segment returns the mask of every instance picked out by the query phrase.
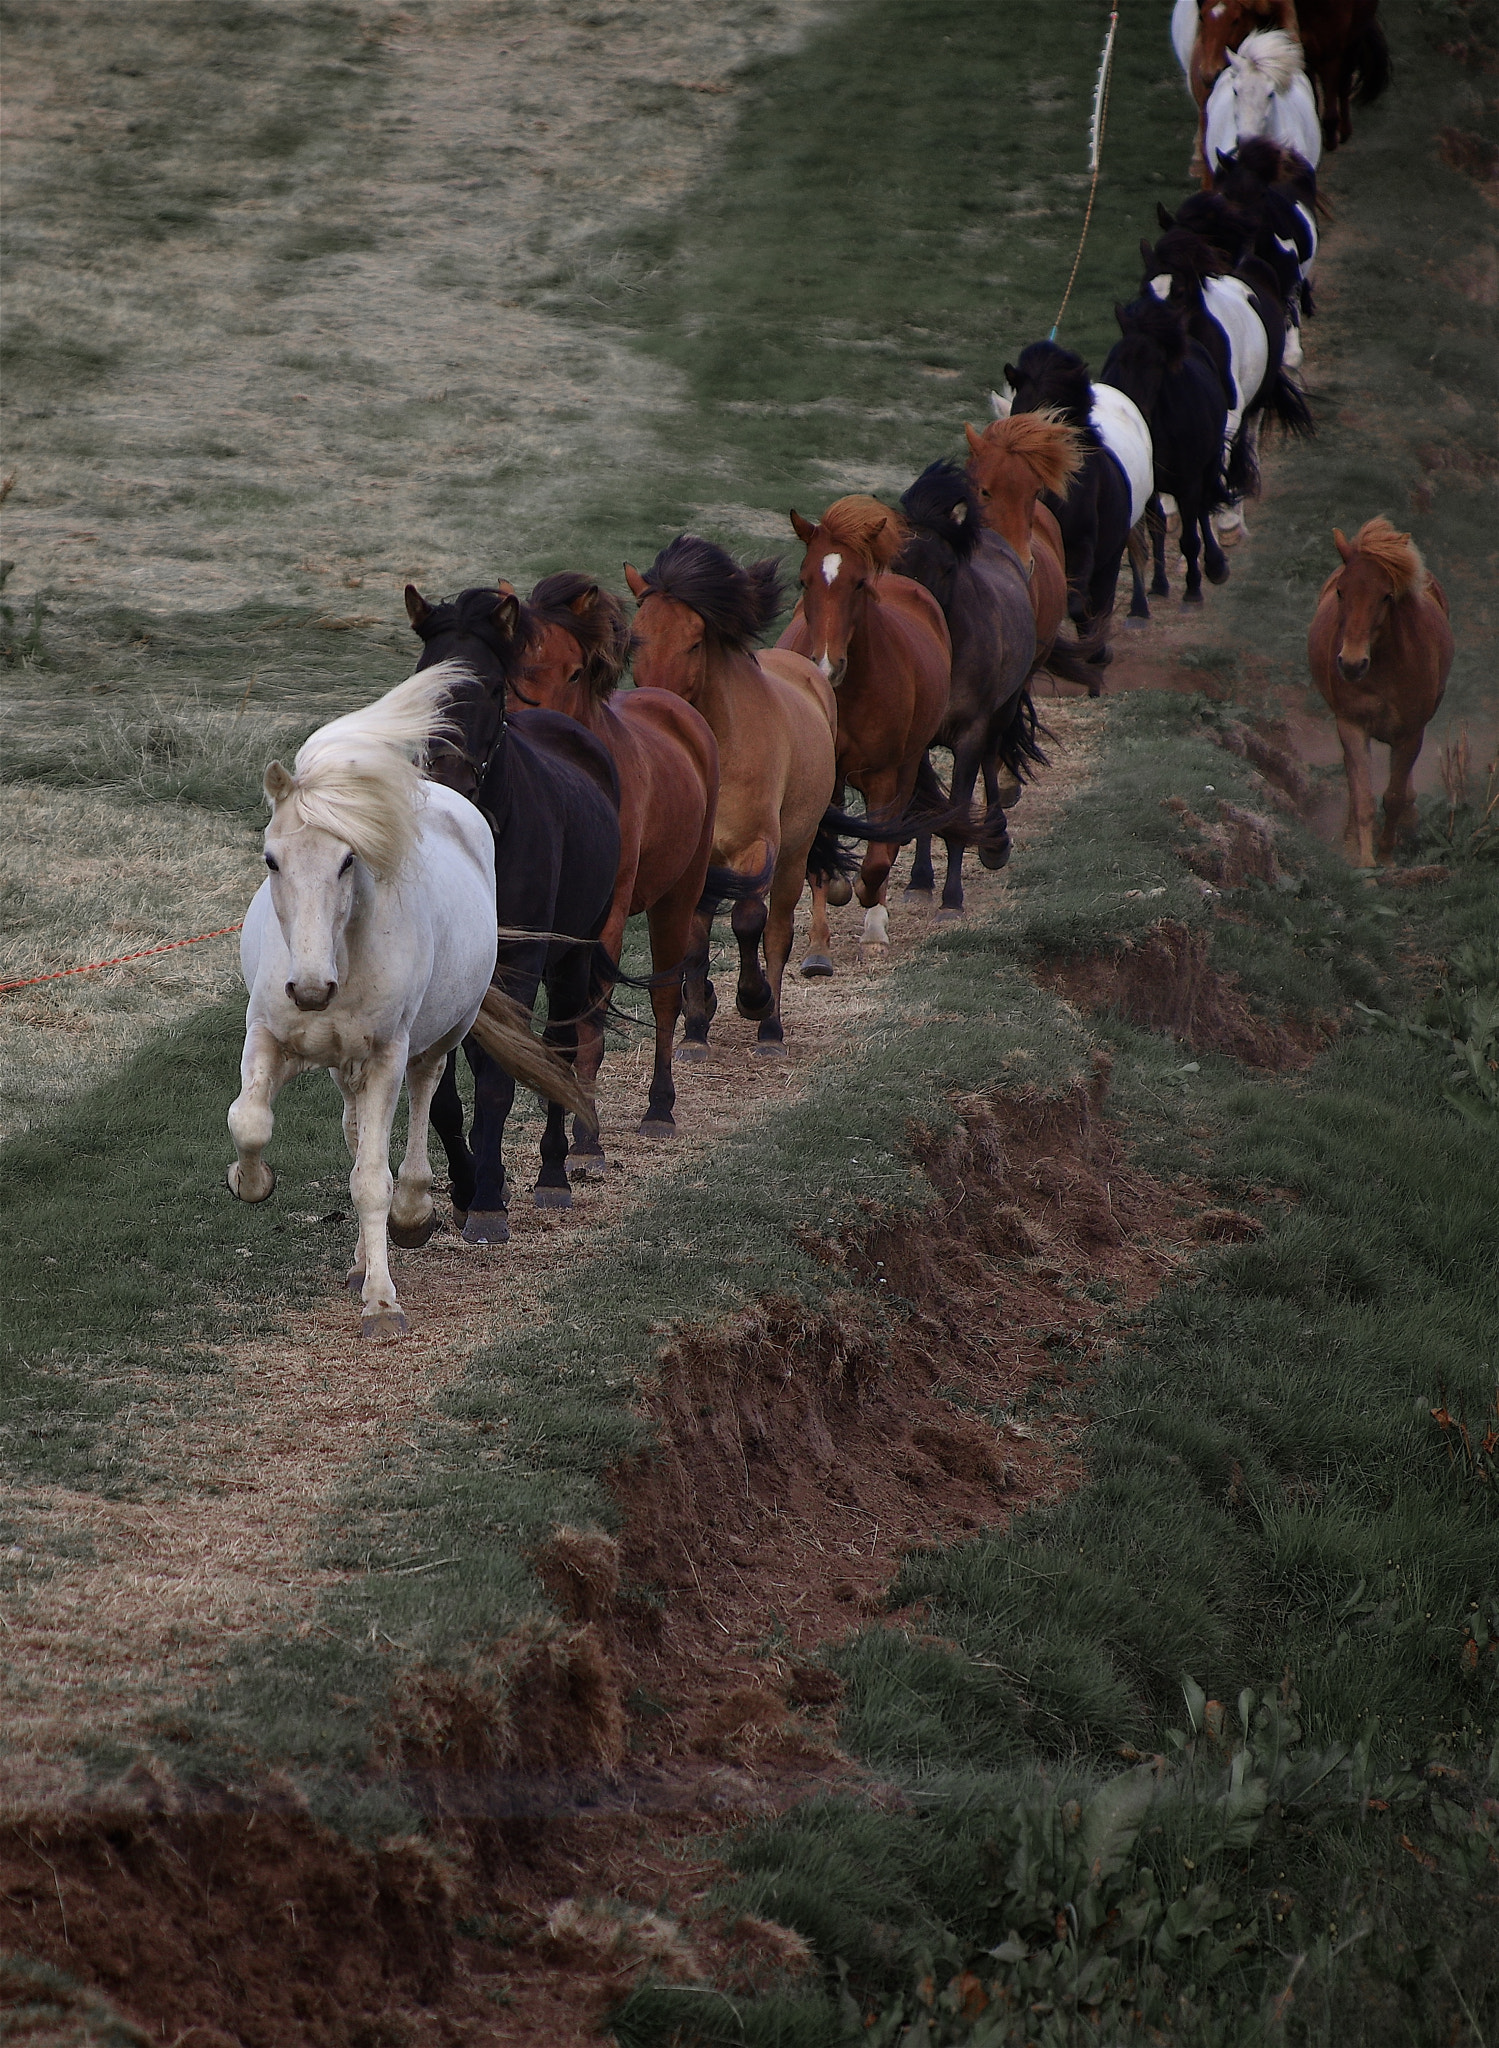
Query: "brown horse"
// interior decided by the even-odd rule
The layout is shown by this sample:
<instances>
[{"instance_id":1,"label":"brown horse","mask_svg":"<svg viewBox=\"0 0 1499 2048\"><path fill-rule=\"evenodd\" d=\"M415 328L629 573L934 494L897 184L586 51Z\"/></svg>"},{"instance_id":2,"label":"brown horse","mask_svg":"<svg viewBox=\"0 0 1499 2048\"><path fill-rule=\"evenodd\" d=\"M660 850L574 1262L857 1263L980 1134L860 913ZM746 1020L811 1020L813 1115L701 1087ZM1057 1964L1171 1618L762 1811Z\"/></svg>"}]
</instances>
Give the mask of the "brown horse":
<instances>
[{"instance_id":1,"label":"brown horse","mask_svg":"<svg viewBox=\"0 0 1499 2048\"><path fill-rule=\"evenodd\" d=\"M657 689L616 690L629 658L631 631L620 601L585 575L565 571L545 578L532 590L529 605L536 631L516 694L568 715L595 735L610 752L619 775L621 850L615 893L600 941L617 962L628 916L646 913L654 974L650 995L655 1024L654 1068L641 1135L669 1136L675 1131L672 1045L681 1004L679 969L691 950L693 922L709 865L719 782L718 746L704 718L679 696ZM597 1010L580 1026L577 1072L591 1092L603 1056L603 1023ZM604 1157L597 1131L577 1118L571 1147L573 1172L601 1172Z\"/></svg>"},{"instance_id":2,"label":"brown horse","mask_svg":"<svg viewBox=\"0 0 1499 2048\"><path fill-rule=\"evenodd\" d=\"M1397 532L1389 521L1379 516L1363 525L1352 544L1335 528L1333 538L1345 565L1325 582L1308 635L1308 654L1312 677L1335 716L1350 791L1343 843L1350 859L1365 868L1375 865L1374 804L1368 749L1371 738L1390 747L1390 767L1379 846L1380 860L1389 858L1396 840L1414 825L1415 805L1410 783L1427 725L1441 703L1454 651L1446 598L1407 535Z\"/></svg>"},{"instance_id":3,"label":"brown horse","mask_svg":"<svg viewBox=\"0 0 1499 2048\"><path fill-rule=\"evenodd\" d=\"M797 608L780 641L780 648L812 660L833 685L837 708L837 786L851 783L863 794L869 817L881 821L907 812L926 754L948 710L952 640L940 605L926 587L889 569L906 536L901 516L870 496L856 494L837 500L816 524L791 511L790 522L805 547ZM871 841L865 850L856 889L865 911L862 944L888 945L887 883L898 843ZM803 973L831 973L825 884L814 877L810 949Z\"/></svg>"},{"instance_id":4,"label":"brown horse","mask_svg":"<svg viewBox=\"0 0 1499 2048\"><path fill-rule=\"evenodd\" d=\"M634 672L639 687L673 692L701 712L718 743L722 774L711 858L741 878L731 920L741 956L736 1005L741 1015L758 1023L758 1051L772 1055L784 1050L780 994L809 856L834 790L837 712L831 685L812 663L775 649L756 655L752 644L771 624L781 603L774 559L743 567L712 542L683 534L667 546L644 576L626 563L625 576L638 604L634 630ZM684 1042L678 1057L703 1058L716 999L707 974L709 912L697 918L686 980Z\"/></svg>"},{"instance_id":5,"label":"brown horse","mask_svg":"<svg viewBox=\"0 0 1499 2048\"><path fill-rule=\"evenodd\" d=\"M1300 0L1300 37L1304 47L1306 70L1317 88L1325 147L1330 150L1347 141L1352 131L1351 104L1367 105L1381 96L1390 83L1390 56L1384 33L1377 19L1378 0Z\"/></svg>"},{"instance_id":6,"label":"brown horse","mask_svg":"<svg viewBox=\"0 0 1499 2048\"><path fill-rule=\"evenodd\" d=\"M1094 696L1101 694L1101 679L1057 640L1068 609L1065 545L1054 513L1038 500L1043 490L1064 499L1087 454L1078 431L1053 409L992 420L981 433L970 424L964 426L971 456L966 469L979 494L985 526L998 533L1018 557L1027 574L1037 642L1033 673L1047 670L1083 685Z\"/></svg>"}]
</instances>

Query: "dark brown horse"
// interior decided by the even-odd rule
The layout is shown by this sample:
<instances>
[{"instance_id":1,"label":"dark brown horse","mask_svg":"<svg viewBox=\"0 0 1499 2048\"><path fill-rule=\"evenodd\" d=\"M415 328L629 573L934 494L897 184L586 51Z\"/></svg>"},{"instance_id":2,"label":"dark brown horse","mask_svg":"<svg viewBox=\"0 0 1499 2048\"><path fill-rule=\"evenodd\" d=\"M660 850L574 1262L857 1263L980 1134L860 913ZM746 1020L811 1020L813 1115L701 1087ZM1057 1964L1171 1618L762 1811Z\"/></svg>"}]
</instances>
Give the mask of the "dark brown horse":
<instances>
[{"instance_id":1,"label":"dark brown horse","mask_svg":"<svg viewBox=\"0 0 1499 2048\"><path fill-rule=\"evenodd\" d=\"M1332 150L1348 140L1352 129L1351 106L1372 104L1388 88L1391 72L1388 44L1377 18L1378 0L1300 0L1298 16L1307 72L1317 88L1325 147Z\"/></svg>"},{"instance_id":2,"label":"dark brown horse","mask_svg":"<svg viewBox=\"0 0 1499 2048\"><path fill-rule=\"evenodd\" d=\"M781 988L795 917L813 846L834 790L836 710L831 685L811 662L776 649L756 655L753 642L768 629L781 605L776 564L772 559L744 567L710 541L683 534L662 550L646 575L625 564L626 579L639 604L634 626L634 673L641 689L666 689L700 711L718 741L721 779L711 858L739 878L731 923L741 952L736 1008L758 1026L758 1051L782 1052ZM679 1058L703 1057L716 998L707 975L708 913L699 916L685 984L685 1035Z\"/></svg>"},{"instance_id":3,"label":"dark brown horse","mask_svg":"<svg viewBox=\"0 0 1499 2048\"><path fill-rule=\"evenodd\" d=\"M1335 528L1333 537L1344 566L1325 582L1307 639L1312 678L1335 715L1350 793L1343 843L1350 859L1363 868L1375 865L1374 804L1369 757L1371 739L1389 746L1390 768L1378 854L1385 861L1415 820L1411 773L1422 746L1425 728L1441 703L1454 651L1445 595L1406 534L1398 533L1387 519L1378 516L1363 525L1352 544Z\"/></svg>"},{"instance_id":4,"label":"dark brown horse","mask_svg":"<svg viewBox=\"0 0 1499 2048\"><path fill-rule=\"evenodd\" d=\"M619 773L621 850L613 901L600 941L617 961L628 916L646 913L654 974L650 996L655 1024L654 1067L642 1135L671 1135L675 1128L672 1045L681 1005L680 969L691 948L692 924L709 865L719 786L719 747L705 719L679 696L659 689L617 690L629 656L630 628L620 602L587 576L565 571L538 582L528 601L536 631L516 693L573 718L606 746ZM603 1019L595 1012L582 1026L577 1062L579 1076L592 1091L603 1053ZM604 1156L597 1132L579 1118L573 1129L572 1171L602 1171Z\"/></svg>"},{"instance_id":5,"label":"dark brown horse","mask_svg":"<svg viewBox=\"0 0 1499 2048\"><path fill-rule=\"evenodd\" d=\"M970 450L968 473L978 492L985 526L1000 535L1017 554L1029 577L1029 591L1036 627L1035 667L1081 684L1094 697L1103 689L1099 669L1058 639L1069 609L1065 546L1056 517L1040 499L1043 490L1064 499L1083 464L1085 452L1080 433L1053 409L1016 414L990 422L982 432L969 424L964 427Z\"/></svg>"},{"instance_id":6,"label":"dark brown horse","mask_svg":"<svg viewBox=\"0 0 1499 2048\"><path fill-rule=\"evenodd\" d=\"M889 569L905 538L901 517L874 498L857 494L838 499L816 524L791 511L791 524L805 548L797 608L778 646L814 662L834 687L837 710L837 784L860 789L870 816L878 821L906 813L927 753L948 709L952 639L940 605L927 588ZM871 841L860 868L857 891L865 911L862 944L888 945L887 881L898 843ZM824 888L815 878L811 949L805 971L831 973Z\"/></svg>"}]
</instances>

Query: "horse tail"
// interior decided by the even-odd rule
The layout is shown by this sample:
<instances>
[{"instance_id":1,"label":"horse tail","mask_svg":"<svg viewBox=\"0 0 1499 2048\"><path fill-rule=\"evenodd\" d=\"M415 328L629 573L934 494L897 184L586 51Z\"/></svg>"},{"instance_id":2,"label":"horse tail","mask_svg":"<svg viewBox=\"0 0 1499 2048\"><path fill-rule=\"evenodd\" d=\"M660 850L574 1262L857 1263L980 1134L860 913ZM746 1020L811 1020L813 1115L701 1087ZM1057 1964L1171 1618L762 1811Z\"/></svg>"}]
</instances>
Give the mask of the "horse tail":
<instances>
[{"instance_id":1,"label":"horse tail","mask_svg":"<svg viewBox=\"0 0 1499 2048\"><path fill-rule=\"evenodd\" d=\"M1266 395L1266 411L1285 432L1295 438L1314 438L1316 431L1315 422L1305 394L1287 375L1278 372Z\"/></svg>"},{"instance_id":2,"label":"horse tail","mask_svg":"<svg viewBox=\"0 0 1499 2048\"><path fill-rule=\"evenodd\" d=\"M933 771L932 780L941 803L884 817L853 816L831 805L825 813L819 831L876 844L903 844L929 836L983 850L987 848L998 850L1008 837L1002 826L997 830L985 819L975 819L968 803L952 803L942 791Z\"/></svg>"},{"instance_id":3,"label":"horse tail","mask_svg":"<svg viewBox=\"0 0 1499 2048\"><path fill-rule=\"evenodd\" d=\"M1216 505L1205 505L1203 510L1213 510L1248 497L1257 496L1260 488L1259 466L1246 427L1242 419L1229 448L1227 462L1221 473L1221 492Z\"/></svg>"},{"instance_id":4,"label":"horse tail","mask_svg":"<svg viewBox=\"0 0 1499 2048\"><path fill-rule=\"evenodd\" d=\"M1353 96L1354 103L1361 106L1372 104L1389 88L1392 78L1392 66L1388 43L1383 30L1376 18L1369 22L1349 56L1350 71L1357 81Z\"/></svg>"},{"instance_id":5,"label":"horse tail","mask_svg":"<svg viewBox=\"0 0 1499 2048\"><path fill-rule=\"evenodd\" d=\"M722 904L748 901L763 894L770 884L774 873L774 860L768 860L757 875L746 875L728 867L710 866L706 871L703 888L696 908L698 913L711 921Z\"/></svg>"},{"instance_id":6,"label":"horse tail","mask_svg":"<svg viewBox=\"0 0 1499 2048\"><path fill-rule=\"evenodd\" d=\"M570 1065L545 1045L533 1030L529 1013L513 998L494 985L486 993L469 1034L506 1073L547 1100L557 1102L591 1123L595 1114L586 1091Z\"/></svg>"},{"instance_id":7,"label":"horse tail","mask_svg":"<svg viewBox=\"0 0 1499 2048\"><path fill-rule=\"evenodd\" d=\"M1020 783L1033 778L1035 767L1050 765L1038 742L1037 735L1041 728L1028 684L1023 686L1012 701L1008 719L996 742L995 753L1000 763Z\"/></svg>"},{"instance_id":8,"label":"horse tail","mask_svg":"<svg viewBox=\"0 0 1499 2048\"><path fill-rule=\"evenodd\" d=\"M839 877L850 878L857 873L860 864L858 856L842 845L825 816L819 823L808 851L806 869L808 881L815 886L821 886Z\"/></svg>"},{"instance_id":9,"label":"horse tail","mask_svg":"<svg viewBox=\"0 0 1499 2048\"><path fill-rule=\"evenodd\" d=\"M1107 645L1108 625L1106 620L1089 635L1069 642L1058 638L1044 657L1038 656L1031 675L1045 673L1057 680L1072 682L1086 689L1090 696L1100 694L1102 665L1096 658ZM1034 758L1044 763L1045 757L1038 752ZM1011 763L1006 762L1018 776L1020 771Z\"/></svg>"}]
</instances>

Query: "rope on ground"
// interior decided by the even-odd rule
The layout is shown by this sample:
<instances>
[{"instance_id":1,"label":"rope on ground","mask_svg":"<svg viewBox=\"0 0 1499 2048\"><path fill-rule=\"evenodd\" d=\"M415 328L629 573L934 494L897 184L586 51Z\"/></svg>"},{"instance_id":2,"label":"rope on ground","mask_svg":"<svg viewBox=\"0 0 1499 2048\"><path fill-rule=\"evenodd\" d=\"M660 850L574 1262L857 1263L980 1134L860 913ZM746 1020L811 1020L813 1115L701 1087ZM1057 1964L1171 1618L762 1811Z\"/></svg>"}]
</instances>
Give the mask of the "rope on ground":
<instances>
[{"instance_id":1,"label":"rope on ground","mask_svg":"<svg viewBox=\"0 0 1499 2048\"><path fill-rule=\"evenodd\" d=\"M1111 13L1096 82L1090 134L1090 162L1091 180L1083 225L1078 246L1061 305L1048 339L1055 340L1075 283L1089 231L1101 169L1101 153L1106 120L1115 40L1119 15L1117 6Z\"/></svg>"},{"instance_id":2,"label":"rope on ground","mask_svg":"<svg viewBox=\"0 0 1499 2048\"><path fill-rule=\"evenodd\" d=\"M235 933L242 929L242 921L228 927L146 949L127 955L46 973L37 976L0 982L0 995L53 980L129 963Z\"/></svg>"}]
</instances>

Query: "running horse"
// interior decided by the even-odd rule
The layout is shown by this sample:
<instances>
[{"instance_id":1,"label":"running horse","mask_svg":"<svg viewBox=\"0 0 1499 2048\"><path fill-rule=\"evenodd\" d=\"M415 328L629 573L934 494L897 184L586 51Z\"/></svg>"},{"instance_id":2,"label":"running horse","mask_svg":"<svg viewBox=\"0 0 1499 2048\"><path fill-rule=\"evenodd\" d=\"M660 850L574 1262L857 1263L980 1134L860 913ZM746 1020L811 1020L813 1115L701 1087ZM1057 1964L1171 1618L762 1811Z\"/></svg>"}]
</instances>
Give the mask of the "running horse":
<instances>
[{"instance_id":1,"label":"running horse","mask_svg":"<svg viewBox=\"0 0 1499 2048\"><path fill-rule=\"evenodd\" d=\"M1367 521L1351 543L1335 528L1333 538L1343 564L1324 584L1308 636L1308 657L1313 680L1335 716L1350 794L1343 842L1349 859L1365 869L1375 865L1374 804L1369 757L1371 739L1389 747L1390 765L1377 857L1387 860L1416 817L1410 776L1422 747L1425 729L1441 703L1455 650L1445 594L1410 539L1382 516Z\"/></svg>"},{"instance_id":2,"label":"running horse","mask_svg":"<svg viewBox=\"0 0 1499 2048\"><path fill-rule=\"evenodd\" d=\"M1294 39L1298 37L1298 0L1211 0L1201 7L1198 0L1175 0L1171 23L1171 41L1199 114L1190 169L1205 187L1211 183L1211 157L1205 153L1206 107L1215 84L1228 65L1228 52L1237 50L1249 36L1268 30L1280 30Z\"/></svg>"},{"instance_id":3,"label":"running horse","mask_svg":"<svg viewBox=\"0 0 1499 2048\"><path fill-rule=\"evenodd\" d=\"M836 701L836 788L849 782L863 794L870 826L905 818L929 749L948 711L952 642L942 607L928 589L891 569L905 537L901 517L873 497L855 493L837 500L816 523L792 511L789 520L805 551L799 573L800 597L778 647L815 663L832 685ZM861 944L884 947L889 941L888 880L899 838L884 843L871 836L858 874L857 895L865 911ZM824 891L815 880L811 954L823 964L816 971L831 972Z\"/></svg>"},{"instance_id":4,"label":"running horse","mask_svg":"<svg viewBox=\"0 0 1499 2048\"><path fill-rule=\"evenodd\" d=\"M757 1051L772 1056L785 1050L780 995L792 944L794 915L834 787L837 711L830 683L812 662L780 650L754 651L781 606L775 560L742 566L711 541L682 534L661 551L645 574L626 563L625 577L638 606L634 627L634 674L639 689L670 691L698 710L719 744L720 782L711 859L738 878L731 923L741 955L736 1003L740 1015L757 1023ZM678 1058L704 1058L716 998L707 970L712 902L698 912L684 986L684 1040Z\"/></svg>"}]
</instances>

